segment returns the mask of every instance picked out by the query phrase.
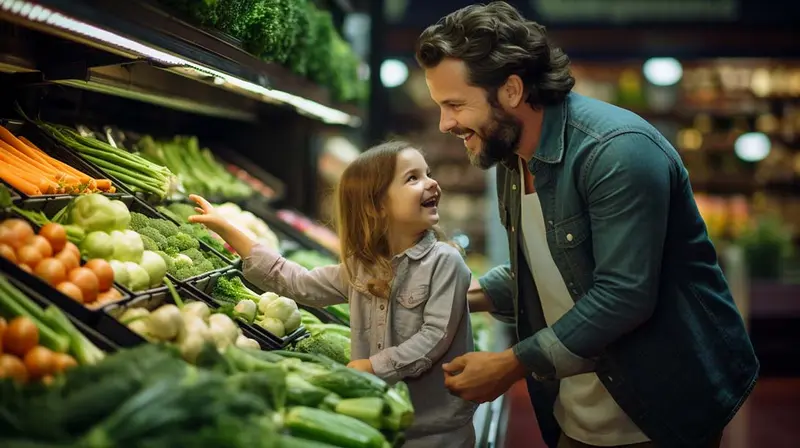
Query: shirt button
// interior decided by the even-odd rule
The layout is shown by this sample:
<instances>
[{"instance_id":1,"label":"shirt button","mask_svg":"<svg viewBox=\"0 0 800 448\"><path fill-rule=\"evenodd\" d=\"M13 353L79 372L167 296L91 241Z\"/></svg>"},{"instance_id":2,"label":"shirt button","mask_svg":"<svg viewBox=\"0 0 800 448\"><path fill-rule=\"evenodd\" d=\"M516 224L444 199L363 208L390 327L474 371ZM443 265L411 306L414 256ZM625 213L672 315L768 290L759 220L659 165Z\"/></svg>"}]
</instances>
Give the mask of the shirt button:
<instances>
[{"instance_id":1,"label":"shirt button","mask_svg":"<svg viewBox=\"0 0 800 448\"><path fill-rule=\"evenodd\" d=\"M513 272L511 272L511 277L514 278L515 278L515 273Z\"/></svg>"},{"instance_id":2,"label":"shirt button","mask_svg":"<svg viewBox=\"0 0 800 448\"><path fill-rule=\"evenodd\" d=\"M377 347L379 348L377 349L382 349L382 344L380 343L378 343Z\"/></svg>"},{"instance_id":3,"label":"shirt button","mask_svg":"<svg viewBox=\"0 0 800 448\"><path fill-rule=\"evenodd\" d=\"M512 233L515 232L515 227L513 226L512 225L511 230Z\"/></svg>"},{"instance_id":4,"label":"shirt button","mask_svg":"<svg viewBox=\"0 0 800 448\"><path fill-rule=\"evenodd\" d=\"M567 234L566 236L566 240L570 242L573 241L574 238L572 234Z\"/></svg>"},{"instance_id":5,"label":"shirt button","mask_svg":"<svg viewBox=\"0 0 800 448\"><path fill-rule=\"evenodd\" d=\"M516 190L517 189L517 185L516 184L512 184L512 190Z\"/></svg>"}]
</instances>

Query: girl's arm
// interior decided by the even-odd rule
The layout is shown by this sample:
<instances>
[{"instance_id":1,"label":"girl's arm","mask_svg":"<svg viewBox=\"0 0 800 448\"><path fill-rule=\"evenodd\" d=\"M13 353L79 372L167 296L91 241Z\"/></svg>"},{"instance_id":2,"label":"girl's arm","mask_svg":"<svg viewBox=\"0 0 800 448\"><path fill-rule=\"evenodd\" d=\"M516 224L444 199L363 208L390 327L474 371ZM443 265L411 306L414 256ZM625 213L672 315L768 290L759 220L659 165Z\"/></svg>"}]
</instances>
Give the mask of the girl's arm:
<instances>
[{"instance_id":1,"label":"girl's arm","mask_svg":"<svg viewBox=\"0 0 800 448\"><path fill-rule=\"evenodd\" d=\"M321 267L309 270L283 257L276 251L257 243L252 249L248 256L244 259L243 272L246 279L262 289L270 290L293 299L297 302L307 306L318 307L347 302L346 286L342 276L342 268L341 264Z\"/></svg>"},{"instance_id":2,"label":"girl's arm","mask_svg":"<svg viewBox=\"0 0 800 448\"><path fill-rule=\"evenodd\" d=\"M379 377L390 382L398 381L406 377L416 377L428 370L445 355L458 331L459 324L467 314L467 305L466 294L470 285L471 273L456 249L442 244L435 267L430 288L430 295L423 311L423 324L419 332L398 346L388 348L369 358L373 372Z\"/></svg>"},{"instance_id":3,"label":"girl's arm","mask_svg":"<svg viewBox=\"0 0 800 448\"><path fill-rule=\"evenodd\" d=\"M213 206L200 196L191 195L190 199L194 200L200 206L195 209L201 214L189 217L190 222L203 224L216 233L228 243L244 261L243 272L246 279L260 288L287 296L304 305L318 307L347 302L347 289L343 278L341 265L326 266L309 271L303 267L284 258L278 252L257 243L221 216L215 212Z\"/></svg>"}]
</instances>

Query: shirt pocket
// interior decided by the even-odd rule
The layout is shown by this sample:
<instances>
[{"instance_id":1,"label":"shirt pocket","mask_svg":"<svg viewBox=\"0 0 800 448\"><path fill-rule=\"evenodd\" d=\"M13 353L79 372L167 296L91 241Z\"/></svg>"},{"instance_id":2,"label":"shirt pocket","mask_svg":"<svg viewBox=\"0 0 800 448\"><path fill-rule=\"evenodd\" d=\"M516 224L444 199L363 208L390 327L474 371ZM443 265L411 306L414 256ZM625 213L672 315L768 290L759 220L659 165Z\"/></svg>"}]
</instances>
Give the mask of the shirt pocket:
<instances>
[{"instance_id":1,"label":"shirt pocket","mask_svg":"<svg viewBox=\"0 0 800 448\"><path fill-rule=\"evenodd\" d=\"M398 291L395 307L395 312L394 321L395 333L401 338L401 343L420 331L423 321L425 304L429 297L429 285L418 285Z\"/></svg>"}]
</instances>

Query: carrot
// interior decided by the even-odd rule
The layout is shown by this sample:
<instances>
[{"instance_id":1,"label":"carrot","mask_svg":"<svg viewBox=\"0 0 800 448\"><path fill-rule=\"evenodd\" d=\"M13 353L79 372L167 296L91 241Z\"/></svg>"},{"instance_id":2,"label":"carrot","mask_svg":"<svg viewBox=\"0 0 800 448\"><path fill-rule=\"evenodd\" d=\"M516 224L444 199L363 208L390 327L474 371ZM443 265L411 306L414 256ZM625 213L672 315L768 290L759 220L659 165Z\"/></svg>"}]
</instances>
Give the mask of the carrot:
<instances>
[{"instance_id":1,"label":"carrot","mask_svg":"<svg viewBox=\"0 0 800 448\"><path fill-rule=\"evenodd\" d=\"M96 183L96 188L102 191L106 191L112 188L111 180L107 179L95 179Z\"/></svg>"},{"instance_id":2,"label":"carrot","mask_svg":"<svg viewBox=\"0 0 800 448\"><path fill-rule=\"evenodd\" d=\"M35 160L38 160L38 154L18 139L7 129L0 124L0 139L1 139L11 146Z\"/></svg>"},{"instance_id":3,"label":"carrot","mask_svg":"<svg viewBox=\"0 0 800 448\"><path fill-rule=\"evenodd\" d=\"M45 178L44 176L37 174L32 174L24 170L18 169L20 170L15 170L15 174L20 178L25 180L36 186L42 193L47 194L55 194L58 190L59 187L58 184Z\"/></svg>"},{"instance_id":4,"label":"carrot","mask_svg":"<svg viewBox=\"0 0 800 448\"><path fill-rule=\"evenodd\" d=\"M52 175L56 175L58 174L56 170L48 165L37 160L33 159L22 152L11 146L3 140L0 140L0 150L4 150L8 153L15 156L20 159L34 166L45 173Z\"/></svg>"},{"instance_id":5,"label":"carrot","mask_svg":"<svg viewBox=\"0 0 800 448\"><path fill-rule=\"evenodd\" d=\"M44 173L36 167L10 153L5 151L0 147L0 159L7 163L11 167L16 170L23 171L33 175L41 176L51 182L55 183L49 174Z\"/></svg>"},{"instance_id":6,"label":"carrot","mask_svg":"<svg viewBox=\"0 0 800 448\"><path fill-rule=\"evenodd\" d=\"M42 159L52 167L78 178L82 183L88 183L91 177L66 163L59 160L47 154L28 140L24 136L20 136L19 139L37 153L40 157Z\"/></svg>"},{"instance_id":7,"label":"carrot","mask_svg":"<svg viewBox=\"0 0 800 448\"><path fill-rule=\"evenodd\" d=\"M21 192L29 196L38 196L42 195L41 190L35 185L21 178L5 166L0 165L0 177L9 184Z\"/></svg>"}]
</instances>

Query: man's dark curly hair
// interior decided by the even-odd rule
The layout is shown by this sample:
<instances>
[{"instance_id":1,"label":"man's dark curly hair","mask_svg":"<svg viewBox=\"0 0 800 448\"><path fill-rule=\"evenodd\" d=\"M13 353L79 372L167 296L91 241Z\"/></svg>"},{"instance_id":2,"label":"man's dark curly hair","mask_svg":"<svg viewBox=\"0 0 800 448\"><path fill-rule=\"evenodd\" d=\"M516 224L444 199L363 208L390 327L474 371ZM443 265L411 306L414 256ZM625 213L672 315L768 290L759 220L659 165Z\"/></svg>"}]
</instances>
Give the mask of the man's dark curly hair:
<instances>
[{"instance_id":1,"label":"man's dark curly hair","mask_svg":"<svg viewBox=\"0 0 800 448\"><path fill-rule=\"evenodd\" d=\"M448 15L426 29L417 40L416 59L423 68L433 68L446 58L463 60L468 70L469 84L487 89L490 102L496 102L497 89L505 83L509 76L516 74L522 79L526 89L528 103L535 108L561 103L574 86L575 81L570 72L570 60L564 52L550 43L544 27L523 17L517 9L505 2L498 1L483 5L470 5Z\"/></svg>"}]
</instances>

